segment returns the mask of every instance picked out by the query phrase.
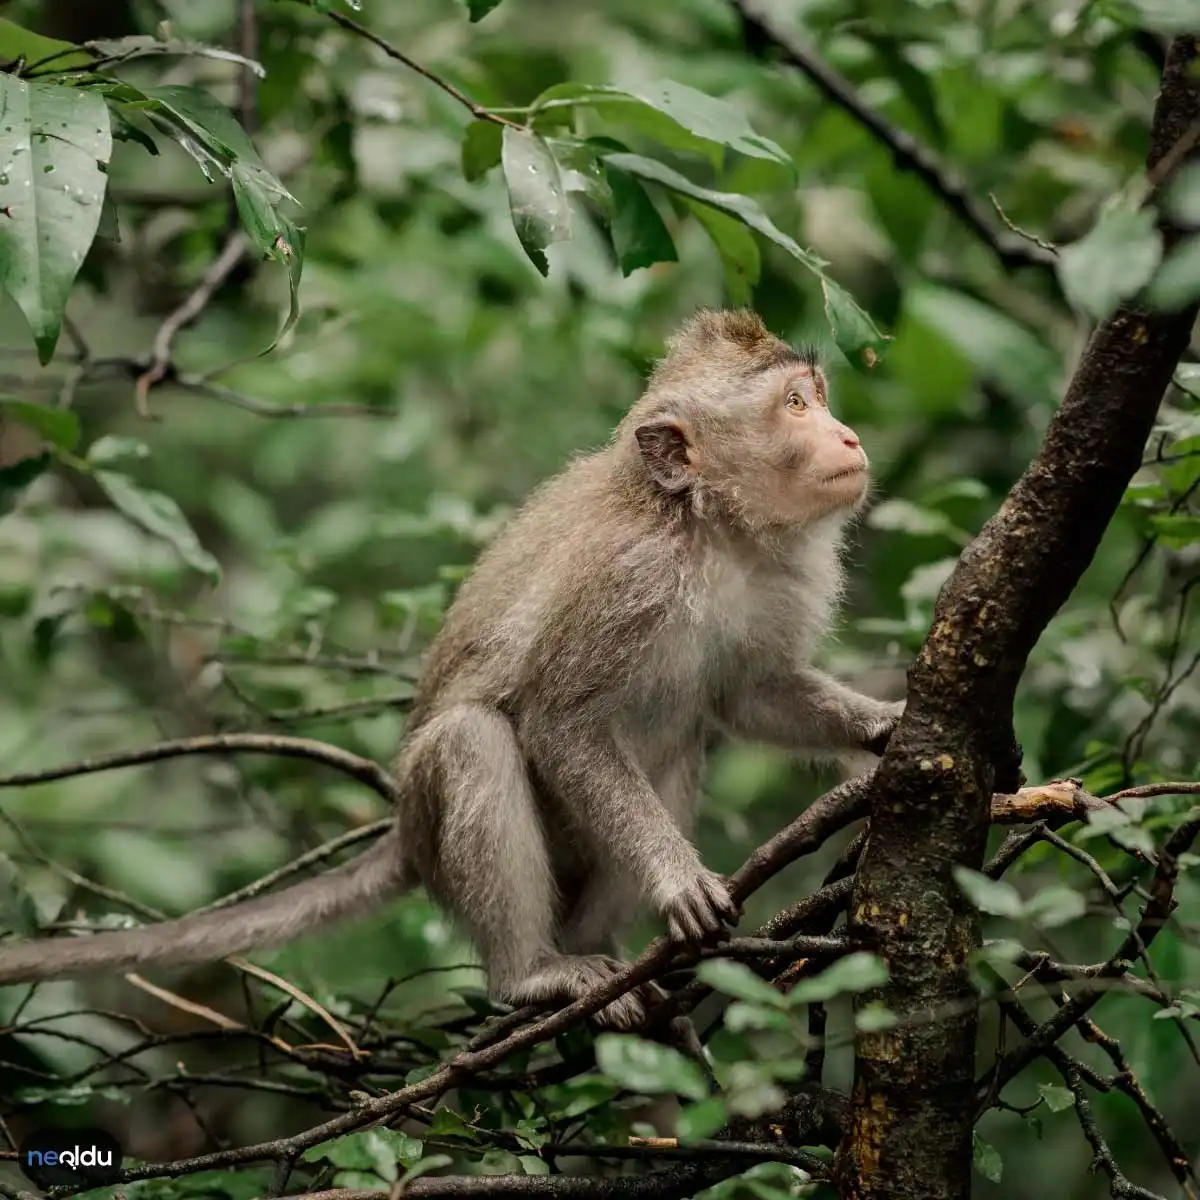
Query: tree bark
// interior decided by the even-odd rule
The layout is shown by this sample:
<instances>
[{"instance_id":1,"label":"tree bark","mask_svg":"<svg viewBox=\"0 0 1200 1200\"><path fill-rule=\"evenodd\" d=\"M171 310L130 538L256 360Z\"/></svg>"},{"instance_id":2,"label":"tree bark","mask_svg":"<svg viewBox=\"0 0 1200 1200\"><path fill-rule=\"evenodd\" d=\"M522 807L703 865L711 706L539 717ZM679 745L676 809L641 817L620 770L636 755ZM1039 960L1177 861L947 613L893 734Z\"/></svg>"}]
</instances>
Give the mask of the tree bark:
<instances>
[{"instance_id":1,"label":"tree bark","mask_svg":"<svg viewBox=\"0 0 1200 1200\"><path fill-rule=\"evenodd\" d=\"M961 1200L971 1194L977 1000L967 972L968 955L979 943L978 922L951 875L956 863L978 870L983 860L993 790L1013 791L1018 760L1011 734L1013 698L1030 650L1087 568L1138 464L1163 395L1190 335L1198 310L1154 314L1126 304L1093 334L1038 454L995 515L966 550L940 595L927 641L910 671L907 710L874 779L868 844L857 873L850 923L852 942L884 958L891 982L858 1002L882 1001L901 1021L895 1029L858 1035L849 1129L837 1162L841 1196L855 1200ZM1169 48L1153 119L1148 160L1151 180L1195 154L1200 127L1200 39L1179 36ZM1182 232L1159 221L1168 249Z\"/></svg>"}]
</instances>

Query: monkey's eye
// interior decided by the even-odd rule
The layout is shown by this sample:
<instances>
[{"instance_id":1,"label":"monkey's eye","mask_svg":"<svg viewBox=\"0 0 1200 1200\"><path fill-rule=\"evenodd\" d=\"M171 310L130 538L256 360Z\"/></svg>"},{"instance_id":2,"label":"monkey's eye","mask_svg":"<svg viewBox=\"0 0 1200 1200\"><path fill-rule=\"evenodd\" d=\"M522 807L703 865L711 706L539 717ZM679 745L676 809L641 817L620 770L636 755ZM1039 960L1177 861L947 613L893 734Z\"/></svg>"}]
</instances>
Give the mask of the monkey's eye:
<instances>
[{"instance_id":1,"label":"monkey's eye","mask_svg":"<svg viewBox=\"0 0 1200 1200\"><path fill-rule=\"evenodd\" d=\"M811 405L809 398L799 391L793 390L787 394L786 401L786 407L791 410L800 411L807 410Z\"/></svg>"}]
</instances>

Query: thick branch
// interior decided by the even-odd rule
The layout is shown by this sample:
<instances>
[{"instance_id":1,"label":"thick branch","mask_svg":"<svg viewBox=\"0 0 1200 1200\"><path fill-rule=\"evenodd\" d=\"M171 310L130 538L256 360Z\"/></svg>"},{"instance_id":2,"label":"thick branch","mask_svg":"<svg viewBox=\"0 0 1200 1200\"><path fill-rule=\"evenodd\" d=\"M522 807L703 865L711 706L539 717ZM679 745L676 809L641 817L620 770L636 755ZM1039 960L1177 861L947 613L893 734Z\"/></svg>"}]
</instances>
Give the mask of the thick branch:
<instances>
[{"instance_id":1,"label":"thick branch","mask_svg":"<svg viewBox=\"0 0 1200 1200\"><path fill-rule=\"evenodd\" d=\"M994 783L1009 791L1018 768L1010 727L1014 693L1031 648L1085 571L1140 461L1162 397L1189 336L1198 309L1152 314L1126 305L1095 331L1037 455L999 510L965 552L936 604L931 632L909 675L908 707L875 776L871 835L859 869L851 912L851 940L886 959L892 976L886 988L859 998L860 1004L879 999L901 1019L896 1029L860 1034L849 1135L840 1164L843 1197L859 1200L966 1200L971 1184L974 1056L978 1017L966 963L978 939L977 922L952 878L957 863L977 870L982 862ZM1150 134L1150 176L1200 121L1200 81L1192 70L1198 51L1194 38L1178 38L1170 49ZM1164 224L1164 241L1171 246L1181 235ZM935 1024L923 1018L933 1013L953 1013Z\"/></svg>"}]
</instances>

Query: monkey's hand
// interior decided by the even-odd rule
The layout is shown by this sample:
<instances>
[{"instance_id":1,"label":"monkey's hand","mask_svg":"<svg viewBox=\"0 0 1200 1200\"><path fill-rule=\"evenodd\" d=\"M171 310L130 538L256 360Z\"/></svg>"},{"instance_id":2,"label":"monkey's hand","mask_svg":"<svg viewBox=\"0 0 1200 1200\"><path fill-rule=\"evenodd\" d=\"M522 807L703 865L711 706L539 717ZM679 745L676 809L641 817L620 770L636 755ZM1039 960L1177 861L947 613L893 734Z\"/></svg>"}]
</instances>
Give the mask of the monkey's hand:
<instances>
[{"instance_id":1,"label":"monkey's hand","mask_svg":"<svg viewBox=\"0 0 1200 1200\"><path fill-rule=\"evenodd\" d=\"M891 712L868 725L864 742L865 749L878 756L882 756L886 750L889 741L905 709L905 701L899 701L889 706Z\"/></svg>"},{"instance_id":2,"label":"monkey's hand","mask_svg":"<svg viewBox=\"0 0 1200 1200\"><path fill-rule=\"evenodd\" d=\"M722 877L701 867L693 878L665 894L660 892L658 906L666 919L668 935L674 941L701 941L722 933L727 925L736 924L741 915L740 907L734 902Z\"/></svg>"}]
</instances>

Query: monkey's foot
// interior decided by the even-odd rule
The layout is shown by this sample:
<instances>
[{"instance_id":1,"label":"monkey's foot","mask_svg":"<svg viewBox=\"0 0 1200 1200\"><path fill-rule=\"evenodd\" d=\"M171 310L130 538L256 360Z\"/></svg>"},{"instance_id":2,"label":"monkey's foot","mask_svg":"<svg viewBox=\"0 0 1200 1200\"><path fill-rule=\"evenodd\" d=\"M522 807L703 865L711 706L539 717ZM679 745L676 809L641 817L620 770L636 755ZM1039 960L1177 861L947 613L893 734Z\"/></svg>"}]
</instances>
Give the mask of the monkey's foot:
<instances>
[{"instance_id":1,"label":"monkey's foot","mask_svg":"<svg viewBox=\"0 0 1200 1200\"><path fill-rule=\"evenodd\" d=\"M702 868L687 884L658 903L666 919L668 935L674 941L702 941L724 933L726 925L736 924L741 915L740 907L734 902L723 877Z\"/></svg>"},{"instance_id":2,"label":"monkey's foot","mask_svg":"<svg viewBox=\"0 0 1200 1200\"><path fill-rule=\"evenodd\" d=\"M627 965L606 955L560 955L542 961L530 975L515 984L498 989L498 998L515 1006L545 1002L570 1003L580 998L599 985L606 982ZM649 1008L664 995L654 984L642 985L619 997L594 1015L590 1021L603 1028L627 1030L641 1027L646 1021Z\"/></svg>"}]
</instances>

